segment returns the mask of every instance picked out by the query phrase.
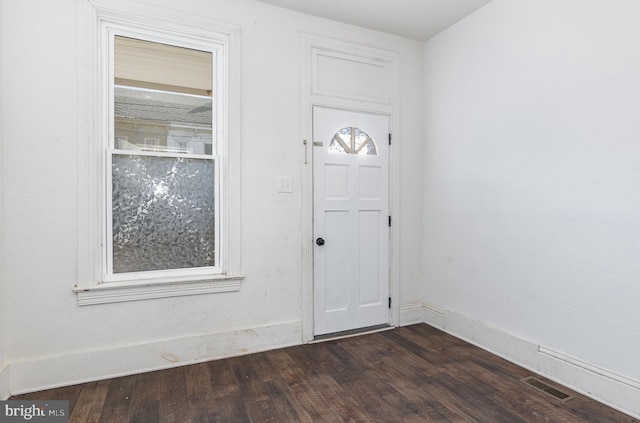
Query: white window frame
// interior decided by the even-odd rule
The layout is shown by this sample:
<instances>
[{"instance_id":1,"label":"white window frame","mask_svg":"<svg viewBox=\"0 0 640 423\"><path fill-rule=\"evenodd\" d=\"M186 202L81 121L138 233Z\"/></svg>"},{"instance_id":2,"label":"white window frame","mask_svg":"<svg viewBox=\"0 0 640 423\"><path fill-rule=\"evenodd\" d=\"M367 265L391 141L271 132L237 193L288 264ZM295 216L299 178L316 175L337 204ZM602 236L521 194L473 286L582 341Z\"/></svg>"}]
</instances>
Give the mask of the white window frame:
<instances>
[{"instance_id":1,"label":"white window frame","mask_svg":"<svg viewBox=\"0 0 640 423\"><path fill-rule=\"evenodd\" d=\"M119 36L208 52L212 54L213 96L215 100L214 126L216 129L215 140L224 140L226 126L219 111L226 107L226 99L224 95L224 60L218 60L224 56L225 43L218 39L203 39L176 34L166 34L151 30L144 30L103 19L101 24L102 70L101 74L108 76L103 79L103 92L107 92L108 104L104 105L103 122L103 139L107 158L104 187L106 198L105 206L104 239L105 250L103 267L104 271L103 282L107 283L125 281L153 280L160 278L170 278L195 277L211 275L219 275L223 273L220 263L224 253L220 247L221 222L224 218L224 211L219 211L220 202L219 189L215 186L215 255L214 266L191 269L173 269L139 272L113 273L112 210L112 161L114 155L129 155L160 157L179 157L188 159L209 160L214 163L215 174L214 179L217 186L219 184L221 173L219 156L217 154L217 141L212 145L213 150L211 155L171 152L171 153L119 150L113 145L111 140L115 140L115 119L114 112L115 104L114 89L115 85L114 64L114 38Z\"/></svg>"},{"instance_id":2,"label":"white window frame","mask_svg":"<svg viewBox=\"0 0 640 423\"><path fill-rule=\"evenodd\" d=\"M238 291L243 277L240 267L240 178L239 113L239 81L231 75L239 75L239 28L196 15L169 10L129 0L83 0L78 2L79 22L78 31L80 68L78 94L79 148L78 281L74 287L79 305L86 305L221 292ZM212 153L216 172L216 200L217 238L216 249L219 253L215 267L112 274L110 267L110 216L109 185L111 178L110 158L114 151L109 142L113 137L113 84L112 61L114 35L120 35L184 47L210 51L214 54L214 75L216 75L215 97L218 120L215 124L217 147Z\"/></svg>"}]
</instances>

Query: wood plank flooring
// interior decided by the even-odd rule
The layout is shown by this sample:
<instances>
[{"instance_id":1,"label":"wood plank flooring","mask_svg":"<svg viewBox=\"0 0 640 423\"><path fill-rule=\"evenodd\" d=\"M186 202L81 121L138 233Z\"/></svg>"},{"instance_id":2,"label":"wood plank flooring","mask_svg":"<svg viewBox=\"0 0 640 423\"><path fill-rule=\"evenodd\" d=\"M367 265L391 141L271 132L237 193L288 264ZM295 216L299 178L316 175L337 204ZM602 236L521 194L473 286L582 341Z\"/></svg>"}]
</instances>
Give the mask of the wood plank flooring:
<instances>
[{"instance_id":1,"label":"wood plank flooring","mask_svg":"<svg viewBox=\"0 0 640 423\"><path fill-rule=\"evenodd\" d=\"M70 400L71 422L137 422L144 423L165 422L188 423L213 422L332 422L488 422L492 423L545 422L639 422L631 417L546 380L549 384L577 397L565 403L529 387L519 380L532 373L427 325L419 324L376 333L146 373L17 396L11 399Z\"/></svg>"}]
</instances>

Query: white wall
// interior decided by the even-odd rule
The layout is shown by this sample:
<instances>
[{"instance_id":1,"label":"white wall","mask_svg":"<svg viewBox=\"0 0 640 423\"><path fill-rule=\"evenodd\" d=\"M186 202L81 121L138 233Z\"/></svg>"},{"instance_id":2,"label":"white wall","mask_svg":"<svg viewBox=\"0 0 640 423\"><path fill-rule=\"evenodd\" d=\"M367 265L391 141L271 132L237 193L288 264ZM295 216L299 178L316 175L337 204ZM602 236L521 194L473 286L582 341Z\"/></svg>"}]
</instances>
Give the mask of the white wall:
<instances>
[{"instance_id":1,"label":"white wall","mask_svg":"<svg viewBox=\"0 0 640 423\"><path fill-rule=\"evenodd\" d=\"M425 78L424 297L435 314L456 315L472 325L479 324L537 346L540 350L612 377L634 389L635 399L616 404L611 391L596 396L640 415L640 361L637 357L640 350L640 197L637 192L640 186L640 54L640 27L637 23L640 3L633 0L539 0L523 1L495 0L476 13L433 38L425 46ZM551 375L586 391L593 388L566 378L560 370L547 369ZM511 347L502 344L502 353Z\"/></svg>"},{"instance_id":2,"label":"white wall","mask_svg":"<svg viewBox=\"0 0 640 423\"><path fill-rule=\"evenodd\" d=\"M77 277L78 200L77 195L78 70L76 0L23 0L4 4L4 138L5 241L8 246L3 253L5 308L5 358L11 365L11 385L14 393L49 386L254 351L301 342L301 223L302 115L300 86L302 58L301 31L398 52L400 59L400 124L405 141L397 140L395 151L404 159L401 199L416 209L401 211L401 258L400 267L402 302L420 295L421 236L415 229L421 225L420 181L421 131L421 94L423 45L408 40L297 14L249 0L182 1L164 0L153 3L190 11L242 26L242 55L242 260L245 277L240 292L79 307L72 289ZM294 178L294 194L276 193L276 181L281 175Z\"/></svg>"},{"instance_id":3,"label":"white wall","mask_svg":"<svg viewBox=\"0 0 640 423\"><path fill-rule=\"evenodd\" d=\"M0 399L4 399L8 392L8 373L5 368L4 351L4 339L5 335L4 324L4 305L5 298L3 294L4 266L3 259L4 253L4 203L3 174L0 170ZM0 167L4 168L3 139L4 135L3 124L3 117L4 113L3 108L2 93L3 91L4 81L2 77L3 73L3 34L4 22L3 18L4 0L0 0Z\"/></svg>"}]
</instances>

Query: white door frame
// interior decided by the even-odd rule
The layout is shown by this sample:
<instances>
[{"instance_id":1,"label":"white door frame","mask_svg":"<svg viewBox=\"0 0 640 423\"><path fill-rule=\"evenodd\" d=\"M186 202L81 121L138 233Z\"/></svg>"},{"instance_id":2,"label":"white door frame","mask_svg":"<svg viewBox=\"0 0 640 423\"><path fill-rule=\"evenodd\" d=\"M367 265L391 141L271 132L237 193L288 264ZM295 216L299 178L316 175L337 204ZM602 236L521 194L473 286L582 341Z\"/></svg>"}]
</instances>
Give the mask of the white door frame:
<instances>
[{"instance_id":1,"label":"white door frame","mask_svg":"<svg viewBox=\"0 0 640 423\"><path fill-rule=\"evenodd\" d=\"M400 322L400 274L399 270L400 256L399 246L401 221L399 217L400 203L399 153L401 142L400 127L396 124L399 114L398 105L399 69L398 58L396 53L302 33L301 44L303 61L302 65L301 106L303 111L301 124L302 136L300 160L301 166L301 194L302 284L302 343L310 342L314 339L313 262L314 242L313 213L314 209L313 182L313 161L312 112L314 106L321 106L363 112L383 114L390 116L390 128L393 138L389 154L389 212L392 217L392 225L390 229L389 262L389 292L392 299L389 320L390 326L398 326ZM331 95L313 90L313 79L315 74L313 52L319 49L325 51L329 50L340 54L353 56L379 63L387 65L389 86L388 101L371 101L346 95Z\"/></svg>"}]
</instances>

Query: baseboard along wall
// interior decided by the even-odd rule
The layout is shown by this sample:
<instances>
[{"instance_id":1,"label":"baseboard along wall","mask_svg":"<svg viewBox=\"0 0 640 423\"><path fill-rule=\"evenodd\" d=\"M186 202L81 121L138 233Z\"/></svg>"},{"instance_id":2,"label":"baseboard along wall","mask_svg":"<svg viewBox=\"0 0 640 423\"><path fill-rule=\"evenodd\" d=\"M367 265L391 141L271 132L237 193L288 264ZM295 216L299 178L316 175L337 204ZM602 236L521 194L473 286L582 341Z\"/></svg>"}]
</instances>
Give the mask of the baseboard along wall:
<instances>
[{"instance_id":1,"label":"baseboard along wall","mask_svg":"<svg viewBox=\"0 0 640 423\"><path fill-rule=\"evenodd\" d=\"M218 333L208 333L133 345L128 345L99 350L75 352L68 354L10 363L6 368L7 391L12 395L48 389L140 373L264 351L301 344L301 321L291 321L278 323L261 327L242 329ZM4 371L0 375L0 387L4 388Z\"/></svg>"},{"instance_id":2,"label":"baseboard along wall","mask_svg":"<svg viewBox=\"0 0 640 423\"><path fill-rule=\"evenodd\" d=\"M9 369L9 365L2 365L0 368L0 400L5 400L9 398L10 394L10 382Z\"/></svg>"}]
</instances>

